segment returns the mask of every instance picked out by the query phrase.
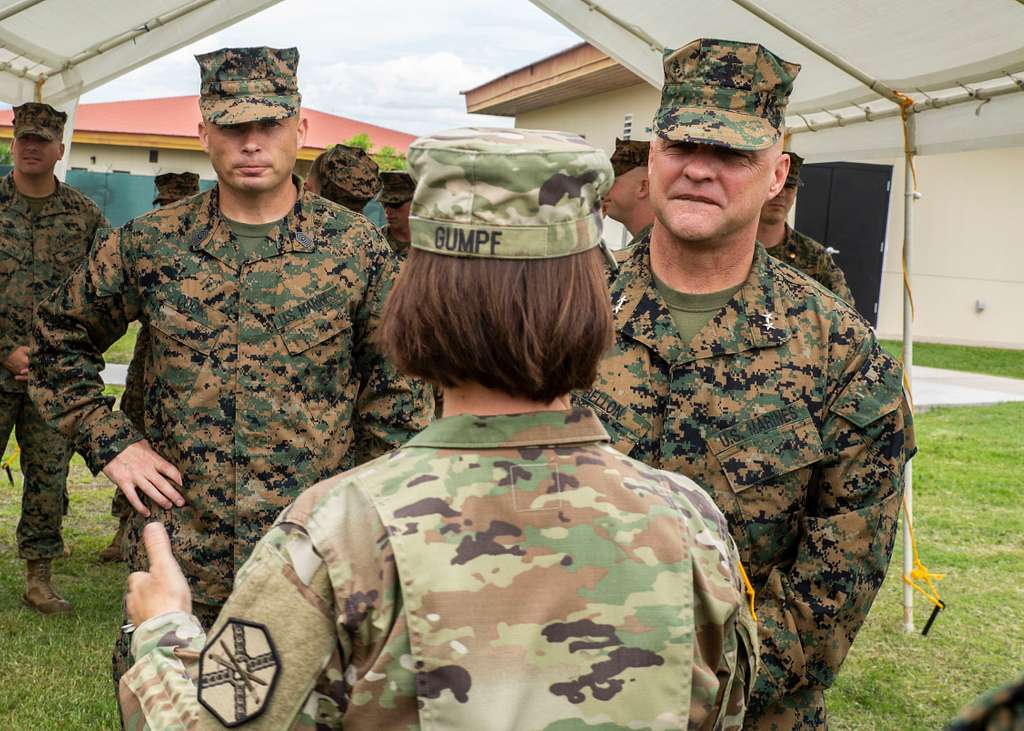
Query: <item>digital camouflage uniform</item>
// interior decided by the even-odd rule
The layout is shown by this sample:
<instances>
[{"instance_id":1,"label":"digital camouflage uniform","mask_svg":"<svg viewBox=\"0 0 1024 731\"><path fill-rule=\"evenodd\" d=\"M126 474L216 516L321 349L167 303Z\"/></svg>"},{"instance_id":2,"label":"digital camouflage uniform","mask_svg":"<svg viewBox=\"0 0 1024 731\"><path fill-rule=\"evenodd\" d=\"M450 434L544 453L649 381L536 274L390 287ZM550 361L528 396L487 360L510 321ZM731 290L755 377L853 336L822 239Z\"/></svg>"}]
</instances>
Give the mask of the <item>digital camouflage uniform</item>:
<instances>
[{"instance_id":1,"label":"digital camouflage uniform","mask_svg":"<svg viewBox=\"0 0 1024 731\"><path fill-rule=\"evenodd\" d=\"M16 190L13 171L0 180L0 360L17 348L29 345L32 315L36 305L60 285L85 258L98 228L109 225L96 205L82 193L59 181L39 212L33 216L26 198ZM21 469L24 476L21 514L17 529L18 555L26 560L51 559L63 555L61 526L68 502L66 481L73 448L68 441L44 421L28 397L25 381L17 381L7 369L0 366L0 449L6 447L13 428L20 448ZM14 109L14 130L17 137L29 134L60 141L66 115L43 103L27 103ZM30 370L37 364L30 359Z\"/></svg>"},{"instance_id":2,"label":"digital camouflage uniform","mask_svg":"<svg viewBox=\"0 0 1024 731\"><path fill-rule=\"evenodd\" d=\"M380 196L380 201L385 208L399 208L412 200L415 187L415 184L408 172L400 171L388 171L380 174L383 187ZM409 247L409 241L399 241L389 227L385 232L387 240L393 251L403 261L407 255Z\"/></svg>"},{"instance_id":3,"label":"digital camouflage uniform","mask_svg":"<svg viewBox=\"0 0 1024 731\"><path fill-rule=\"evenodd\" d=\"M134 350L127 371L124 390L120 402L120 407L139 431L144 433L144 365L148 355L151 337L148 327L141 325L137 335ZM199 175L192 172L159 174L155 179L156 194L153 201L153 206L162 206L199 194ZM115 490L110 513L121 520L117 534L109 547L100 552L100 557L105 560L113 560L121 558L121 544L126 521L132 511L131 505L120 490Z\"/></svg>"},{"instance_id":4,"label":"digital camouflage uniform","mask_svg":"<svg viewBox=\"0 0 1024 731\"><path fill-rule=\"evenodd\" d=\"M848 304L854 306L854 301L843 272L835 262L824 245L786 225L784 239L779 245L766 250L770 255L797 269L829 289Z\"/></svg>"},{"instance_id":5,"label":"digital camouflage uniform","mask_svg":"<svg viewBox=\"0 0 1024 731\"><path fill-rule=\"evenodd\" d=\"M317 163L317 175L320 188L320 195L353 211L360 212L370 200L380 193L382 186L377 163L363 149L337 144L319 156Z\"/></svg>"},{"instance_id":6,"label":"digital camouflage uniform","mask_svg":"<svg viewBox=\"0 0 1024 731\"><path fill-rule=\"evenodd\" d=\"M419 382L398 376L371 342L396 267L379 233L364 219L320 197L300 190L292 209L244 259L218 204L218 187L203 194L142 215L97 241L86 264L40 308L36 324L36 362L43 364L29 386L42 411L71 437L95 473L130 445L147 436L155 450L182 472L184 507L166 510L147 500L154 517L165 524L203 616L212 617L229 594L235 573L280 510L310 484L398 446L428 423L431 401L429 390ZM103 395L99 375L102 351L136 319L148 327L153 337L144 368L145 412L141 431ZM269 64L262 56L294 57L293 49L230 49L198 57L206 79L222 73L256 73ZM263 98L225 97L221 103L236 109L227 115L203 101L214 82L204 82L202 109L229 124L248 119L247 113L264 111ZM127 544L130 569L142 569L141 517L134 514ZM249 56L249 66L228 61Z\"/></svg>"},{"instance_id":7,"label":"digital camouflage uniform","mask_svg":"<svg viewBox=\"0 0 1024 731\"><path fill-rule=\"evenodd\" d=\"M1017 681L985 695L963 710L959 716L947 727L947 731L1021 731L1024 727L1024 675Z\"/></svg>"},{"instance_id":8,"label":"digital camouflage uniform","mask_svg":"<svg viewBox=\"0 0 1024 731\"><path fill-rule=\"evenodd\" d=\"M784 237L780 244L767 249L769 254L801 271L830 290L852 306L854 301L842 270L835 262L825 246L813 239L793 229L786 224ZM785 187L796 187L801 185L800 176L803 160L798 154L787 152L791 163Z\"/></svg>"},{"instance_id":9,"label":"digital camouflage uniform","mask_svg":"<svg viewBox=\"0 0 1024 731\"><path fill-rule=\"evenodd\" d=\"M622 264L611 286L616 342L604 359L594 389L577 395L577 403L595 408L619 450L654 467L680 473L698 482L723 510L756 593L762 665L745 728L777 730L821 728L826 724L823 692L833 680L883 580L893 546L902 491L904 463L915 453L911 414L903 394L900 365L880 348L869 326L854 310L799 272L776 262L757 244L746 283L689 344L682 341L652 276L649 233L633 247L631 256ZM720 139L765 147L774 143L770 131L758 128L758 115L740 112L747 90L688 91L691 108L681 108L673 86L681 73L696 83L723 84L722 67L750 82L753 67L761 77L753 79L754 101L773 113L777 136L785 103L766 101L769 89L788 89L795 71L758 45L704 40L666 55L667 104L655 121L657 132L685 140L687 119L697 139Z\"/></svg>"},{"instance_id":10,"label":"digital camouflage uniform","mask_svg":"<svg viewBox=\"0 0 1024 731\"><path fill-rule=\"evenodd\" d=\"M132 639L137 662L120 684L126 728L216 728L248 716L247 727L275 729L549 729L739 729L756 663L755 632L724 518L701 490L688 479L654 470L613 450L593 411L572 410L483 417L462 414L437 421L399 450L311 488L283 513L241 572L235 589L208 640L195 620L178 611L157 616L140 625ZM606 158L575 136L529 131L457 130L415 142L408 157L421 183L413 211L413 247L448 255L511 258L547 258L586 251L599 243L598 202L612 175ZM244 655L253 683L224 670L227 652ZM534 151L529 167L513 161L516 151ZM462 204L476 200L472 214Z\"/></svg>"}]
</instances>

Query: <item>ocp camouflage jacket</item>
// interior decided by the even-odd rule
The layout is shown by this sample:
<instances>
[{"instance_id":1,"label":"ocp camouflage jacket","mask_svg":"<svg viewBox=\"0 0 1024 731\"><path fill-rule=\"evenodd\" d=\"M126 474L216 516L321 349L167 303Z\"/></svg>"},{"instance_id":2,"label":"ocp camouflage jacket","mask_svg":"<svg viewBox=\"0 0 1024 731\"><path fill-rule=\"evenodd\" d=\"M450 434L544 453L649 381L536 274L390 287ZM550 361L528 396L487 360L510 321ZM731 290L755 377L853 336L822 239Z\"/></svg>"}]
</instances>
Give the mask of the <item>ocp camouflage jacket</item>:
<instances>
[{"instance_id":1,"label":"ocp camouflage jacket","mask_svg":"<svg viewBox=\"0 0 1024 731\"><path fill-rule=\"evenodd\" d=\"M245 728L286 729L525 731L612 728L738 730L757 663L755 631L723 515L691 480L651 469L614 451L592 411L576 410L487 417L464 415L437 420L400 450L312 487L285 511L240 573L236 588L207 638L195 620L180 612L159 616L140 625L132 640L136 663L120 682L125 729L222 728L216 716L234 723L240 709L254 717ZM258 681L248 687L224 674L222 642L238 656L250 627L261 626L271 640L259 643ZM272 663L266 647L277 647Z\"/></svg>"}]
</instances>

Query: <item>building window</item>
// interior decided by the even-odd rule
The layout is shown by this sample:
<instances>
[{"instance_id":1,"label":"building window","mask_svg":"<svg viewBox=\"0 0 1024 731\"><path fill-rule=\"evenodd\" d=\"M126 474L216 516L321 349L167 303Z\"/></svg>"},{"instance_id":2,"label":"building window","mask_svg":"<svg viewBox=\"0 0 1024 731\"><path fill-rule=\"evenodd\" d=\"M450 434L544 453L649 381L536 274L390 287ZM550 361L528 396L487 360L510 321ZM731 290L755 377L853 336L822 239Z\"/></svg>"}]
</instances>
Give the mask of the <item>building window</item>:
<instances>
[{"instance_id":1,"label":"building window","mask_svg":"<svg viewBox=\"0 0 1024 731\"><path fill-rule=\"evenodd\" d=\"M90 160L91 164L96 164L97 159L95 155L91 156L90 155Z\"/></svg>"},{"instance_id":2,"label":"building window","mask_svg":"<svg viewBox=\"0 0 1024 731\"><path fill-rule=\"evenodd\" d=\"M126 174L131 174L131 172L127 170L117 170L116 169L112 170L113 173Z\"/></svg>"},{"instance_id":3,"label":"building window","mask_svg":"<svg viewBox=\"0 0 1024 731\"><path fill-rule=\"evenodd\" d=\"M152 148L149 152L149 163L157 163L159 158L159 151Z\"/></svg>"}]
</instances>

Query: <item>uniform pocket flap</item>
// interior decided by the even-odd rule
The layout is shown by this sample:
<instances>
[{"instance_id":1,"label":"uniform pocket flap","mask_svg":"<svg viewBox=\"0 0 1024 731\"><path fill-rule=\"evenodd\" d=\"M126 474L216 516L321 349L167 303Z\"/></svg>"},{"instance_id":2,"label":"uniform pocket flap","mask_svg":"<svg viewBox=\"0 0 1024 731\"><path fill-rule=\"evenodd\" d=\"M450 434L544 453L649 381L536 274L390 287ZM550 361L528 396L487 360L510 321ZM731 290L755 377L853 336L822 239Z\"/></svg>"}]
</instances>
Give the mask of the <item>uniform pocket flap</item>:
<instances>
[{"instance_id":1,"label":"uniform pocket flap","mask_svg":"<svg viewBox=\"0 0 1024 731\"><path fill-rule=\"evenodd\" d=\"M331 313L315 313L300 320L291 322L278 330L288 352L292 355L297 355L334 337L348 327L348 322L335 311Z\"/></svg>"},{"instance_id":2,"label":"uniform pocket flap","mask_svg":"<svg viewBox=\"0 0 1024 731\"><path fill-rule=\"evenodd\" d=\"M887 353L880 352L874 357L869 357L836 399L831 407L831 411L843 417L857 426L863 428L898 408L903 400L902 365Z\"/></svg>"},{"instance_id":3,"label":"uniform pocket flap","mask_svg":"<svg viewBox=\"0 0 1024 731\"><path fill-rule=\"evenodd\" d=\"M208 326L177 310L165 303L160 306L155 317L151 318L149 325L174 340L192 349L207 355L211 353L215 344L216 336L216 331Z\"/></svg>"},{"instance_id":4,"label":"uniform pocket flap","mask_svg":"<svg viewBox=\"0 0 1024 731\"><path fill-rule=\"evenodd\" d=\"M793 404L737 424L706 439L707 446L715 455L734 490L738 492L757 484L817 462L824 456L820 436L806 407L801 404Z\"/></svg>"}]
</instances>

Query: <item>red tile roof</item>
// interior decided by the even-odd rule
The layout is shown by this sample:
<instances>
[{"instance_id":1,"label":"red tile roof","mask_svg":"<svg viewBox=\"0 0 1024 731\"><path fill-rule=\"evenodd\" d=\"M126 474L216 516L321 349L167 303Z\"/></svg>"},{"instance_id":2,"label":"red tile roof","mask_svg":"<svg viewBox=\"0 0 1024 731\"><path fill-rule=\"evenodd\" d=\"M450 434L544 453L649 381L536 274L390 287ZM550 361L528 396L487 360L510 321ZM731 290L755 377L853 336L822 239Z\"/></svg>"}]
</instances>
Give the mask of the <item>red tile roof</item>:
<instances>
[{"instance_id":1,"label":"red tile roof","mask_svg":"<svg viewBox=\"0 0 1024 731\"><path fill-rule=\"evenodd\" d=\"M197 95L140 100L81 104L77 110L75 118L75 131L147 135L161 135L197 139L197 125L201 121ZM352 119L304 107L301 112L309 121L309 131L306 142L306 148L324 149L330 145L341 142L361 133L368 134L376 150L383 146L389 146L404 154L416 136ZM0 128L11 128L13 111L0 109Z\"/></svg>"}]
</instances>

